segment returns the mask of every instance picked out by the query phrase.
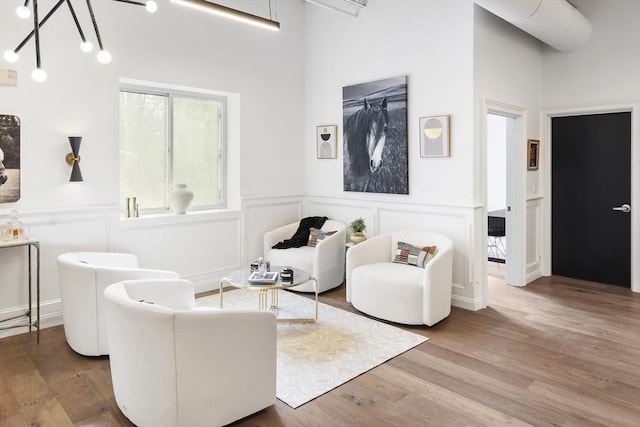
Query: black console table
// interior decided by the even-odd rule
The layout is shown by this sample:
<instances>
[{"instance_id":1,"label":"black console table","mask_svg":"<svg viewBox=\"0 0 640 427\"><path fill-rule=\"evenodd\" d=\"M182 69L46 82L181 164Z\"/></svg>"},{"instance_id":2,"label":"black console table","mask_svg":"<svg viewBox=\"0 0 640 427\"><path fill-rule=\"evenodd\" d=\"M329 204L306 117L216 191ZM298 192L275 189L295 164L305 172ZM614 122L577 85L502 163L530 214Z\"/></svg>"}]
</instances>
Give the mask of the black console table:
<instances>
[{"instance_id":1,"label":"black console table","mask_svg":"<svg viewBox=\"0 0 640 427\"><path fill-rule=\"evenodd\" d=\"M32 328L36 328L37 334L37 343L39 343L40 329L40 244L38 240L30 239L17 239L19 240L0 241L0 249L18 247L26 247L28 256L28 297L29 301L27 310L24 314L0 321L0 330L29 326L29 332L31 332ZM33 319L32 288L33 288L32 281L32 249L36 250L36 315ZM2 326L3 323L24 317L28 319L28 323L23 322L9 326Z\"/></svg>"}]
</instances>

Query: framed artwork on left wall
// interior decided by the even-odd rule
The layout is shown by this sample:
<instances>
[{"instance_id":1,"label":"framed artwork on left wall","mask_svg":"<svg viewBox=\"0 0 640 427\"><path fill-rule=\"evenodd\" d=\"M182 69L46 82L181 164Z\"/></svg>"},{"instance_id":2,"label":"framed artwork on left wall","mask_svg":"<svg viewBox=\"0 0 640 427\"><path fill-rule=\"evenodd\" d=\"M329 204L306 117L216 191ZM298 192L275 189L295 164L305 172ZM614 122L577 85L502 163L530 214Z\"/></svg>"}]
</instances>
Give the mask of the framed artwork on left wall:
<instances>
[{"instance_id":1,"label":"framed artwork on left wall","mask_svg":"<svg viewBox=\"0 0 640 427\"><path fill-rule=\"evenodd\" d=\"M18 201L20 198L20 191L21 187L20 178L20 120L17 116L11 115L0 115L0 203L9 203Z\"/></svg>"}]
</instances>

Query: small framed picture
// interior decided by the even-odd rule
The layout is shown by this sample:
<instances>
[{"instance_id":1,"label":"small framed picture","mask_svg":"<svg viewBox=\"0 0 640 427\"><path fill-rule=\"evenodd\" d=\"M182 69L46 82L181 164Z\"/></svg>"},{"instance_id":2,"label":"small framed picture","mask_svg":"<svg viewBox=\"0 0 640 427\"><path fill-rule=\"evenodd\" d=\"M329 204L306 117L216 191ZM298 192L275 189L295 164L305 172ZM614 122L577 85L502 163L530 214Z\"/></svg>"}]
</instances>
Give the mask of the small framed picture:
<instances>
[{"instance_id":1,"label":"small framed picture","mask_svg":"<svg viewBox=\"0 0 640 427\"><path fill-rule=\"evenodd\" d=\"M420 131L420 156L424 158L429 157L447 157L450 155L449 151L449 115L440 116L422 117L419 119Z\"/></svg>"},{"instance_id":2,"label":"small framed picture","mask_svg":"<svg viewBox=\"0 0 640 427\"><path fill-rule=\"evenodd\" d=\"M316 134L317 138L317 159L333 159L337 158L337 145L336 141L337 127L336 125L325 125L321 126L318 126Z\"/></svg>"},{"instance_id":3,"label":"small framed picture","mask_svg":"<svg viewBox=\"0 0 640 427\"><path fill-rule=\"evenodd\" d=\"M539 152L539 140L528 139L527 156L527 170L538 170Z\"/></svg>"}]
</instances>

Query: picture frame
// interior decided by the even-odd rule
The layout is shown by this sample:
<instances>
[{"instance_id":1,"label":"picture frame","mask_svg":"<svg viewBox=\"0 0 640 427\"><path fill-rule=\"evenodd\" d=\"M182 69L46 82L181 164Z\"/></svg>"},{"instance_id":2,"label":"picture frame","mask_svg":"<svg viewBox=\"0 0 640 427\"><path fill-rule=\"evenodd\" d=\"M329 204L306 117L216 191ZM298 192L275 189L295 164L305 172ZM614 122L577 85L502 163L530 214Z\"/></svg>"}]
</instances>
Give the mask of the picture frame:
<instances>
[{"instance_id":1,"label":"picture frame","mask_svg":"<svg viewBox=\"0 0 640 427\"><path fill-rule=\"evenodd\" d=\"M317 126L316 130L317 156L318 159L337 159L337 145L336 141L337 129L337 125L323 125L321 126Z\"/></svg>"},{"instance_id":2,"label":"picture frame","mask_svg":"<svg viewBox=\"0 0 640 427\"><path fill-rule=\"evenodd\" d=\"M527 146L527 170L538 170L539 158L539 146L540 140L528 139Z\"/></svg>"},{"instance_id":3,"label":"picture frame","mask_svg":"<svg viewBox=\"0 0 640 427\"><path fill-rule=\"evenodd\" d=\"M440 157L450 157L449 115L441 115L439 116L432 116L422 117L419 119L420 133L420 154L421 158Z\"/></svg>"},{"instance_id":4,"label":"picture frame","mask_svg":"<svg viewBox=\"0 0 640 427\"><path fill-rule=\"evenodd\" d=\"M19 116L0 114L0 204L17 202L21 196L21 122Z\"/></svg>"},{"instance_id":5,"label":"picture frame","mask_svg":"<svg viewBox=\"0 0 640 427\"><path fill-rule=\"evenodd\" d=\"M343 191L348 192L360 192L394 194L409 194L409 175L408 100L408 75L402 75L383 79L347 85L342 87L342 107L343 116L342 131Z\"/></svg>"}]
</instances>

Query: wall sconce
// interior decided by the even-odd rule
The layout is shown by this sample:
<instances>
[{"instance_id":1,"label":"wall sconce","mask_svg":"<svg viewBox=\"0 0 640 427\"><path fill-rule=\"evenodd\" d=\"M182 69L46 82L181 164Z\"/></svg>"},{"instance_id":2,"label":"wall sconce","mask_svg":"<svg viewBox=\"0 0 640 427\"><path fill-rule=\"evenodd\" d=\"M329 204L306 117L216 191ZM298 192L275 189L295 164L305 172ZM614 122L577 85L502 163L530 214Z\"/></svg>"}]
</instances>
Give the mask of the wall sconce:
<instances>
[{"instance_id":1,"label":"wall sconce","mask_svg":"<svg viewBox=\"0 0 640 427\"><path fill-rule=\"evenodd\" d=\"M79 151L82 138L81 136L68 136L72 152L67 154L65 159L68 165L72 166L72 170L70 178L70 182L82 182L83 180L82 174L79 165L80 160Z\"/></svg>"}]
</instances>

